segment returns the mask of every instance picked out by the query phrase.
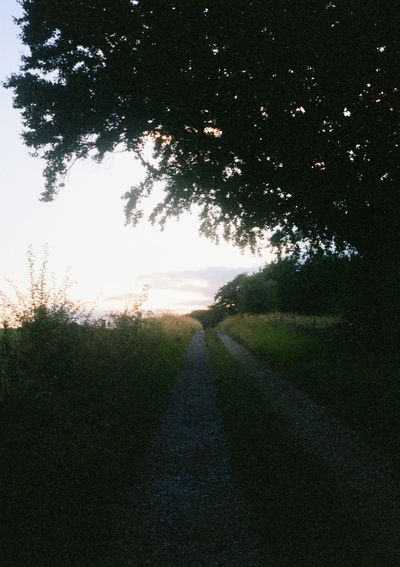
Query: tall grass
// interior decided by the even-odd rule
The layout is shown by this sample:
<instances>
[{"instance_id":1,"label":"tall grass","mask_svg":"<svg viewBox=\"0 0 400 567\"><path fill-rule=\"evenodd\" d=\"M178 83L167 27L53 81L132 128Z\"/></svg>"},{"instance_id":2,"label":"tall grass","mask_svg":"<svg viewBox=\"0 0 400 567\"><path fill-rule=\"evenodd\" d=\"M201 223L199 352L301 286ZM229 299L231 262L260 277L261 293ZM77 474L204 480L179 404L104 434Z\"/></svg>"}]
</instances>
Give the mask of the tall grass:
<instances>
[{"instance_id":1,"label":"tall grass","mask_svg":"<svg viewBox=\"0 0 400 567\"><path fill-rule=\"evenodd\" d=\"M379 557L379 552L362 522L355 523L352 514L330 475L318 458L308 453L291 430L273 409L252 380L244 375L238 365L212 331L208 331L207 338L213 364L217 372L217 400L223 420L231 454L231 460L236 482L251 512L254 527L260 543L265 553L265 565L292 566L383 565L386 559Z\"/></svg>"},{"instance_id":2,"label":"tall grass","mask_svg":"<svg viewBox=\"0 0 400 567\"><path fill-rule=\"evenodd\" d=\"M360 431L383 450L387 450L394 458L398 459L400 444L400 423L398 417L400 413L400 365L399 358L384 356L364 343L353 329L340 323L338 319L330 317L306 317L289 314L273 314L266 316L238 316L226 319L220 324L220 328L247 347L256 355L278 369L284 375L296 383L319 403L329 408L341 419L347 422L351 427Z\"/></svg>"},{"instance_id":3,"label":"tall grass","mask_svg":"<svg viewBox=\"0 0 400 567\"><path fill-rule=\"evenodd\" d=\"M119 565L119 543L129 522L128 493L138 479L146 449L156 429L172 388L188 342L200 325L189 317L145 317L140 311L116 314L111 327L77 317L77 306L71 302L49 300L55 296L31 294L32 288L14 304L17 327L5 326L0 336L0 452L1 566L94 566ZM34 289L40 289L40 282L33 279Z\"/></svg>"},{"instance_id":4,"label":"tall grass","mask_svg":"<svg viewBox=\"0 0 400 567\"><path fill-rule=\"evenodd\" d=\"M220 328L250 348L253 352L259 356L268 358L273 364L288 366L305 357L309 357L316 347L320 331L328 328L337 322L337 318L332 316L320 317L304 316L295 314L277 313L272 313L265 315L239 315L225 319L220 324Z\"/></svg>"}]
</instances>

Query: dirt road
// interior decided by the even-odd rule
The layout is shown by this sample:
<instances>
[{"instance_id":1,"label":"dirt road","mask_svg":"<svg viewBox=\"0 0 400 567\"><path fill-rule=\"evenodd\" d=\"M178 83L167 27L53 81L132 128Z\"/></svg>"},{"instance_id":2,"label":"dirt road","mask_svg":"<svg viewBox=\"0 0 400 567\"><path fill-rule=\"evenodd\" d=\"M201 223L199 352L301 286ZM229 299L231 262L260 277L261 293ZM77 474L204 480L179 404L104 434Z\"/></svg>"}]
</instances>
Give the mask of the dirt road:
<instances>
[{"instance_id":1,"label":"dirt road","mask_svg":"<svg viewBox=\"0 0 400 567\"><path fill-rule=\"evenodd\" d=\"M223 333L219 333L220 338L230 353L241 365L245 373L253 378L268 401L285 421L305 448L320 457L341 488L346 506L351 508L353 517L359 522L364 522L369 526L368 530L376 545L387 558L385 565L400 565L400 490L398 479L394 473L389 462L375 450L368 447L358 434L349 429L332 417L326 409L317 405L295 386L275 373L265 362L261 362L244 347Z\"/></svg>"},{"instance_id":2,"label":"dirt road","mask_svg":"<svg viewBox=\"0 0 400 567\"><path fill-rule=\"evenodd\" d=\"M135 529L131 551L132 565L139 566L192 567L255 567L266 564L260 562L256 544L243 503L234 489L225 438L215 399L215 375L209 364L204 332L198 332L194 337L188 350L184 367L179 377L159 434L148 456L145 474L142 481L133 494L134 506L133 517L139 520Z\"/></svg>"}]
</instances>

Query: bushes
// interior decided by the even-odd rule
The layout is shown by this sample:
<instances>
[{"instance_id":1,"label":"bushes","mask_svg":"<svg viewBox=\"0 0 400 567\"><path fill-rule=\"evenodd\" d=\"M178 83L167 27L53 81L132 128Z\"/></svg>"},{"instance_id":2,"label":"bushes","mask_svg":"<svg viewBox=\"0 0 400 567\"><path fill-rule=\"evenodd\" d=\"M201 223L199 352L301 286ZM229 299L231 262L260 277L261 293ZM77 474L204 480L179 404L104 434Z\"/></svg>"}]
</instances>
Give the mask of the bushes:
<instances>
[{"instance_id":1,"label":"bushes","mask_svg":"<svg viewBox=\"0 0 400 567\"><path fill-rule=\"evenodd\" d=\"M124 313L109 327L77 317L72 304L50 302L42 295L43 302L23 311L14 310L19 327L13 328L5 327L0 335L1 396L0 401L0 497L1 521L0 538L2 565L16 567L30 565L54 566L107 565L108 557L118 557L117 544L128 524L126 504L127 494L139 476L144 454L162 414L189 339L201 325L192 319L176 317L150 318L139 312Z\"/></svg>"},{"instance_id":2,"label":"bushes","mask_svg":"<svg viewBox=\"0 0 400 567\"><path fill-rule=\"evenodd\" d=\"M261 314L275 311L292 312L315 315L320 314L335 314L343 312L347 307L346 293L348 289L348 281L352 279L355 261L345 256L337 256L326 253L311 256L301 260L296 257L287 257L268 264L260 271L250 275L240 274L219 289L215 297L215 306L224 310L226 315L233 315L239 313Z\"/></svg>"},{"instance_id":3,"label":"bushes","mask_svg":"<svg viewBox=\"0 0 400 567\"><path fill-rule=\"evenodd\" d=\"M214 305L206 309L201 309L190 312L189 316L199 321L205 329L206 328L215 327L219 322L223 320L226 315L225 309Z\"/></svg>"},{"instance_id":4,"label":"bushes","mask_svg":"<svg viewBox=\"0 0 400 567\"><path fill-rule=\"evenodd\" d=\"M179 318L149 319L127 328L104 328L94 325L55 320L52 316L41 314L37 320L33 320L12 332L12 348L4 345L11 330L2 334L2 372L3 385L0 411L1 490L3 565L95 565L98 558L104 558L123 526L124 498L138 477L142 460L151 437L157 426L189 339L198 324L192 320Z\"/></svg>"}]
</instances>

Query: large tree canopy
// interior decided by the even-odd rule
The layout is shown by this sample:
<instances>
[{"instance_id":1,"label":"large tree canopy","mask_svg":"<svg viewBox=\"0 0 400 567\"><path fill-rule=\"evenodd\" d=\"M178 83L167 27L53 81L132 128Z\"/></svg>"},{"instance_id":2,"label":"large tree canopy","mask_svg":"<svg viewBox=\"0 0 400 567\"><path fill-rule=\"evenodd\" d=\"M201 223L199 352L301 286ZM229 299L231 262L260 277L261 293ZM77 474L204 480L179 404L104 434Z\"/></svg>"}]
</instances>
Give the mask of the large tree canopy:
<instances>
[{"instance_id":1,"label":"large tree canopy","mask_svg":"<svg viewBox=\"0 0 400 567\"><path fill-rule=\"evenodd\" d=\"M156 209L154 218L163 219L198 203L202 208L203 230L211 235L220 226L239 243L251 243L262 230L279 228L275 240L293 242L306 238L317 244L335 241L337 248L351 246L366 256L393 255L398 251L399 167L399 3L392 0L301 0L197 1L154 0L20 0L25 13L19 20L23 41L30 49L19 72L7 82L15 90L15 105L22 110L25 126L25 143L47 159L45 199L51 199L73 160L90 156L99 159L117 147L141 154L146 139L153 139L155 159L148 166L149 180L127 193L127 212L132 221L138 218L135 208L154 180L163 179L167 186L165 202Z\"/></svg>"}]
</instances>

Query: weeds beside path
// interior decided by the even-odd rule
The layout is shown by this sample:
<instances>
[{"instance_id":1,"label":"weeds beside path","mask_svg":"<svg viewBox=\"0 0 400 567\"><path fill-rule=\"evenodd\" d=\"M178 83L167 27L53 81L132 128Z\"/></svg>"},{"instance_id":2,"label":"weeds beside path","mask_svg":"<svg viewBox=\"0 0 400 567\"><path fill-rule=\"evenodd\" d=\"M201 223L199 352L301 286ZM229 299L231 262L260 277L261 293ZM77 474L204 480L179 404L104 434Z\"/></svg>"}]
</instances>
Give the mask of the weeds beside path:
<instances>
[{"instance_id":1,"label":"weeds beside path","mask_svg":"<svg viewBox=\"0 0 400 567\"><path fill-rule=\"evenodd\" d=\"M153 436L157 431L190 338L199 327L195 321L179 317L146 318L121 316L112 329L100 325L78 324L62 311L52 311L42 306L18 328L5 330L0 337L0 497L1 522L0 535L0 563L2 567L89 567L121 566L115 544L124 532L130 511L125 508L128 493L139 479L145 454Z\"/></svg>"},{"instance_id":2,"label":"weeds beside path","mask_svg":"<svg viewBox=\"0 0 400 567\"><path fill-rule=\"evenodd\" d=\"M378 557L380 552L396 565L400 558L400 550L398 538L400 524L399 501L399 488L388 463L374 451L369 451L361 442L358 435L346 428L330 417L326 411L312 402L294 386L276 375L265 363L258 360L248 351L225 334L219 334L229 351L239 362L244 370L254 381L259 391L290 426L290 430L307 448L320 457L335 477L340 480L340 486L356 521L369 526L370 542L371 549L375 549ZM380 564L390 564L381 559Z\"/></svg>"},{"instance_id":3,"label":"weeds beside path","mask_svg":"<svg viewBox=\"0 0 400 567\"><path fill-rule=\"evenodd\" d=\"M387 453L390 459L397 462L396 466L400 472L400 358L396 352L384 352L363 335L362 329L358 329L342 323L337 318L301 316L288 313L273 313L262 315L241 315L225 319L220 325L221 330L248 348L256 356L296 385L318 404L324 406L351 429L359 432L381 451Z\"/></svg>"}]
</instances>

